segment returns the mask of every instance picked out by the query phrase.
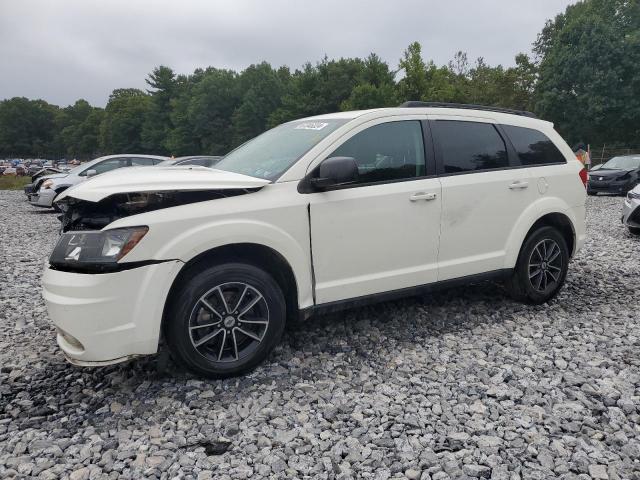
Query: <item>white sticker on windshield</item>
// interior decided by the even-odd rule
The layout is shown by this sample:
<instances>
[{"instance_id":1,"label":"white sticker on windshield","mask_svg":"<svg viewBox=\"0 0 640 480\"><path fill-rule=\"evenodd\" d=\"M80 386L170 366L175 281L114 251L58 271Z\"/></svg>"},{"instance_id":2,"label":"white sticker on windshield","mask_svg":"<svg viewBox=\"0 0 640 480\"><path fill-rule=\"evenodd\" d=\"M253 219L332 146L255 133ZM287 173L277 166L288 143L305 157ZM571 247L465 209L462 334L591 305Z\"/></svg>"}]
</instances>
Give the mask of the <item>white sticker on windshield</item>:
<instances>
[{"instance_id":1,"label":"white sticker on windshield","mask_svg":"<svg viewBox=\"0 0 640 480\"><path fill-rule=\"evenodd\" d=\"M329 123L317 122L305 122L307 123L302 123L296 126L295 129L316 130L321 130L326 127Z\"/></svg>"}]
</instances>

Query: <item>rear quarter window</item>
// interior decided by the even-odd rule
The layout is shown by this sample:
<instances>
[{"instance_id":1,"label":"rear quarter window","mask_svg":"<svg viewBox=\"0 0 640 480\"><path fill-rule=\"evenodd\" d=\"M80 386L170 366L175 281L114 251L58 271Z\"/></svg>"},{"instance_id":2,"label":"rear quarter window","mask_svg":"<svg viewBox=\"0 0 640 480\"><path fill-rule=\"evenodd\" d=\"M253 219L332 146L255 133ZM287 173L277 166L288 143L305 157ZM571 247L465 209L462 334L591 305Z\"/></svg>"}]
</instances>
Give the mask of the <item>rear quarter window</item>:
<instances>
[{"instance_id":1,"label":"rear quarter window","mask_svg":"<svg viewBox=\"0 0 640 480\"><path fill-rule=\"evenodd\" d=\"M508 125L502 125L503 130L505 131L517 153L522 165L530 166L535 165L559 164L566 163L565 157L548 137L540 131L533 129Z\"/></svg>"}]
</instances>

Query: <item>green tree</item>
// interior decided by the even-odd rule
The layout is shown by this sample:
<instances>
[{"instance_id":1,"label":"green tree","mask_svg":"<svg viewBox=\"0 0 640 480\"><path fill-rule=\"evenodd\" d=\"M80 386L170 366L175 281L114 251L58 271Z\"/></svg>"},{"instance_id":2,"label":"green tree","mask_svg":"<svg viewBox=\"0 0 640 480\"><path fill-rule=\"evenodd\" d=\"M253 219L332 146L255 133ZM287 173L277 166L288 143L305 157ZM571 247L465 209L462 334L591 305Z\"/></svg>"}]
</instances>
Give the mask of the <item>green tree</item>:
<instances>
[{"instance_id":1,"label":"green tree","mask_svg":"<svg viewBox=\"0 0 640 480\"><path fill-rule=\"evenodd\" d=\"M56 131L55 119L59 108L42 100L32 100L22 97L15 97L0 102L0 156L19 156L24 157L43 156L53 153L60 153L55 151L54 142Z\"/></svg>"},{"instance_id":2,"label":"green tree","mask_svg":"<svg viewBox=\"0 0 640 480\"><path fill-rule=\"evenodd\" d=\"M374 53L372 53L364 60L362 69L358 80L358 84L353 87L349 96L341 105L341 110L352 110L398 106L398 100L394 78L397 72L391 71L387 63L383 61Z\"/></svg>"},{"instance_id":3,"label":"green tree","mask_svg":"<svg viewBox=\"0 0 640 480\"><path fill-rule=\"evenodd\" d=\"M57 126L56 142L59 146L60 151L63 151L68 158L80 158L84 159L94 157L99 150L99 137L100 127L104 113L103 109L92 107L86 100L80 99L75 104L60 110L56 120Z\"/></svg>"},{"instance_id":4,"label":"green tree","mask_svg":"<svg viewBox=\"0 0 640 480\"><path fill-rule=\"evenodd\" d=\"M399 63L400 69L404 71L404 77L398 82L399 95L402 101L415 100L429 100L425 97L428 89L427 66L422 57L422 48L419 42L412 42L405 51Z\"/></svg>"},{"instance_id":5,"label":"green tree","mask_svg":"<svg viewBox=\"0 0 640 480\"><path fill-rule=\"evenodd\" d=\"M271 115L268 122L270 126L293 119L307 116L339 111L342 103L349 98L355 86L361 84L364 68L364 62L360 59L342 58L338 60L330 60L326 57L315 66L310 63L305 64L302 70L297 70L291 77L288 88L282 99L282 106Z\"/></svg>"},{"instance_id":6,"label":"green tree","mask_svg":"<svg viewBox=\"0 0 640 480\"><path fill-rule=\"evenodd\" d=\"M150 108L150 96L141 90L131 88L127 89L117 89L112 92L106 107L100 129L100 148L103 153L142 153L146 152L141 139L143 125Z\"/></svg>"},{"instance_id":7,"label":"green tree","mask_svg":"<svg viewBox=\"0 0 640 480\"><path fill-rule=\"evenodd\" d=\"M537 39L534 48L539 64L539 78L535 91L536 101L535 109L542 117L553 121L561 133L572 143L580 140L592 143L637 143L640 136L640 2L636 0L586 0L567 7L566 11L547 23Z\"/></svg>"},{"instance_id":8,"label":"green tree","mask_svg":"<svg viewBox=\"0 0 640 480\"><path fill-rule=\"evenodd\" d=\"M146 92L151 96L149 104L149 108L144 122L141 134L142 144L147 151L164 154L167 153L166 143L166 139L172 127L171 116L171 105L172 99L176 96L179 86L176 76L171 68L164 66L159 66L153 70L145 82L152 88Z\"/></svg>"},{"instance_id":9,"label":"green tree","mask_svg":"<svg viewBox=\"0 0 640 480\"><path fill-rule=\"evenodd\" d=\"M241 100L237 79L237 73L231 70L208 68L197 80L191 91L188 107L185 112L185 122L192 128L193 142L199 153L214 154L224 154L228 152L232 145L231 133L232 135L231 119L234 112L239 105Z\"/></svg>"},{"instance_id":10,"label":"green tree","mask_svg":"<svg viewBox=\"0 0 640 480\"><path fill-rule=\"evenodd\" d=\"M282 80L282 76L267 63L263 63L256 65L252 65L240 74L238 80L242 95L241 103L234 112L232 118L232 145L236 146L266 130L269 117L281 104L281 98L284 92L285 86Z\"/></svg>"}]
</instances>

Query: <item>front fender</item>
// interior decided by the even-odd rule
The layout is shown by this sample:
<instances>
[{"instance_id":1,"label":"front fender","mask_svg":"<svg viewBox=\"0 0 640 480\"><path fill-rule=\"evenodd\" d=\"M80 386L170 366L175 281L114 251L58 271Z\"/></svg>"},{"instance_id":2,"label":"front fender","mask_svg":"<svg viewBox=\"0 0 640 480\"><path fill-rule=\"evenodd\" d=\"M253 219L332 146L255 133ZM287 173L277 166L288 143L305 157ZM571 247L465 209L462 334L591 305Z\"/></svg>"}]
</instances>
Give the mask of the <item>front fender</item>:
<instances>
[{"instance_id":1,"label":"front fender","mask_svg":"<svg viewBox=\"0 0 640 480\"><path fill-rule=\"evenodd\" d=\"M520 250L529 231L536 221L548 214L557 213L565 215L569 219L575 238L575 250L580 244L579 232L576 231L576 227L579 223L575 208L571 208L566 202L559 198L555 197L543 197L529 205L511 231L507 241L505 251L506 251L504 268L514 268L516 264Z\"/></svg>"},{"instance_id":2,"label":"front fender","mask_svg":"<svg viewBox=\"0 0 640 480\"><path fill-rule=\"evenodd\" d=\"M275 225L252 219L231 219L227 218L187 227L170 232L166 230L169 225L153 226L152 230L159 228L164 231L150 232L149 238L143 238L139 245L124 258L127 263L152 259L157 260L180 260L186 263L198 255L218 247L243 243L255 244L271 248L282 256L290 265L296 280L300 309L313 305L308 230L302 229L292 230L296 236ZM308 226L308 220L304 217L302 222L292 222Z\"/></svg>"}]
</instances>

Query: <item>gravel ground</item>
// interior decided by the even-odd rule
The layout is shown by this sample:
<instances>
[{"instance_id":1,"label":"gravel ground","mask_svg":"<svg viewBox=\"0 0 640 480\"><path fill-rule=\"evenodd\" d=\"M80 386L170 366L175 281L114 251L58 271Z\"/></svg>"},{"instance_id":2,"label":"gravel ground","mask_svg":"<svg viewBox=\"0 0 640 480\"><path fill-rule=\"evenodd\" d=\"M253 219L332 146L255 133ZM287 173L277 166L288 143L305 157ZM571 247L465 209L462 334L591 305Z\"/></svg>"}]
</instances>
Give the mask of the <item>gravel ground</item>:
<instances>
[{"instance_id":1,"label":"gravel ground","mask_svg":"<svg viewBox=\"0 0 640 480\"><path fill-rule=\"evenodd\" d=\"M269 362L247 377L222 381L203 381L171 367L159 370L153 357L111 367L88 369L69 366L58 351L39 288L41 268L57 237L56 216L30 207L20 192L0 192L0 477L95 479L102 478L407 478L414 479L481 478L505 479L528 478L640 479L640 312L638 308L638 273L640 269L640 238L634 238L618 223L622 198L588 198L588 244L571 265L567 284L553 303L539 307L523 306L508 299L496 285L485 284L443 291L426 298L392 302L321 318L291 328Z\"/></svg>"}]
</instances>

